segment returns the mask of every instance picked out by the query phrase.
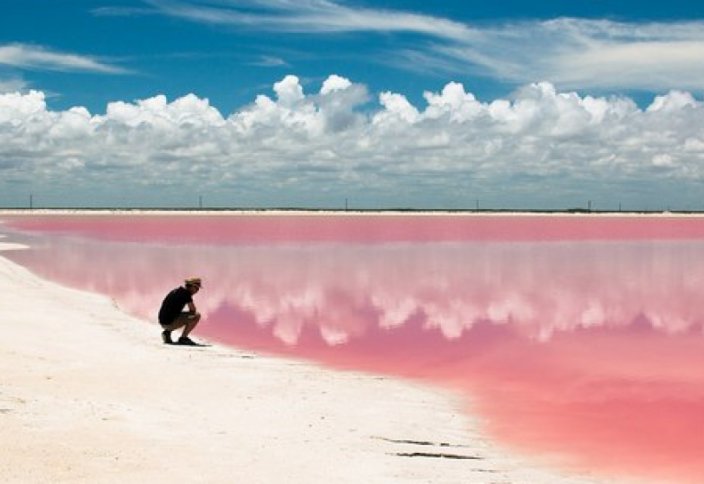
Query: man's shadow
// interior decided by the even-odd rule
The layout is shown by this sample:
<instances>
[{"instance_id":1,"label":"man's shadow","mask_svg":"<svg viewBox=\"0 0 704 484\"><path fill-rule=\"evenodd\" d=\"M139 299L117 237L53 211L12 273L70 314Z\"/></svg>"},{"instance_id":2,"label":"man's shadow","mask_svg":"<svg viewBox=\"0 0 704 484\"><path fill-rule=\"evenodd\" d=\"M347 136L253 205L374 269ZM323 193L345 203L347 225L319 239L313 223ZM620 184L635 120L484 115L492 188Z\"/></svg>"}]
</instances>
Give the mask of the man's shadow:
<instances>
[{"instance_id":1,"label":"man's shadow","mask_svg":"<svg viewBox=\"0 0 704 484\"><path fill-rule=\"evenodd\" d=\"M211 344L199 343L187 344L177 343L176 341L171 343L166 343L167 346L188 347L196 348L199 347L210 347L213 345Z\"/></svg>"}]
</instances>

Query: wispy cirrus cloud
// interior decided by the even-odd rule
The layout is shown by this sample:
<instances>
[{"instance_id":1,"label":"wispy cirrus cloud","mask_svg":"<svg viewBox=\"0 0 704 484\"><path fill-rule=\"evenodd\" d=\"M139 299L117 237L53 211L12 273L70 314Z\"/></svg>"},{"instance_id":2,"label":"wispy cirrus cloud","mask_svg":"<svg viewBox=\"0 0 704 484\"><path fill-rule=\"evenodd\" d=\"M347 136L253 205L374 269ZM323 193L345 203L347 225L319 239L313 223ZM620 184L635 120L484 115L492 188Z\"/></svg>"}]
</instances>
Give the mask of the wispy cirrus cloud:
<instances>
[{"instance_id":1,"label":"wispy cirrus cloud","mask_svg":"<svg viewBox=\"0 0 704 484\"><path fill-rule=\"evenodd\" d=\"M271 30L295 33L321 33L375 31L386 32L409 32L426 34L435 37L460 40L472 37L472 30L465 24L444 18L407 12L378 9L349 7L329 0L229 0L214 2L204 2L181 0L144 0L163 14L182 18L203 23L233 25L255 29Z\"/></svg>"},{"instance_id":2,"label":"wispy cirrus cloud","mask_svg":"<svg viewBox=\"0 0 704 484\"><path fill-rule=\"evenodd\" d=\"M0 65L8 66L21 69L78 72L88 72L110 74L123 74L129 71L121 67L104 62L94 57L52 50L41 46L18 43L11 43L0 45Z\"/></svg>"},{"instance_id":3,"label":"wispy cirrus cloud","mask_svg":"<svg viewBox=\"0 0 704 484\"><path fill-rule=\"evenodd\" d=\"M463 42L436 44L426 52L413 52L414 57L424 56L437 64L442 60L451 69L471 69L474 73L502 79L520 84L541 79L548 80L563 88L605 88L663 90L675 88L698 90L704 89L704 21L628 23L605 20L590 20L570 18L561 18L547 21L531 21L493 26L482 29L472 42Z\"/></svg>"},{"instance_id":4,"label":"wispy cirrus cloud","mask_svg":"<svg viewBox=\"0 0 704 484\"><path fill-rule=\"evenodd\" d=\"M24 79L16 77L8 77L6 78L0 77L0 94L5 93L14 92L18 92L27 89L28 85Z\"/></svg>"},{"instance_id":5,"label":"wispy cirrus cloud","mask_svg":"<svg viewBox=\"0 0 704 484\"><path fill-rule=\"evenodd\" d=\"M149 15L159 13L155 10L147 7L135 7L113 6L107 6L103 7L98 7L91 10L94 16L101 16L108 17L115 16L119 17L124 16L138 16Z\"/></svg>"},{"instance_id":6,"label":"wispy cirrus cloud","mask_svg":"<svg viewBox=\"0 0 704 484\"><path fill-rule=\"evenodd\" d=\"M250 64L261 67L287 67L290 65L286 61L279 57L272 56L266 55L262 55L257 59Z\"/></svg>"},{"instance_id":7,"label":"wispy cirrus cloud","mask_svg":"<svg viewBox=\"0 0 704 484\"><path fill-rule=\"evenodd\" d=\"M332 0L144 0L148 5L160 14L207 24L228 25L257 30L318 35L340 32L356 32L411 33L426 36L426 42L401 45L391 60L400 68L438 72L479 75L516 84L546 80L564 88L630 89L667 90L675 88L697 90L704 89L704 21L640 22L620 22L602 19L561 18L474 25L436 16L403 11L360 7Z\"/></svg>"}]
</instances>

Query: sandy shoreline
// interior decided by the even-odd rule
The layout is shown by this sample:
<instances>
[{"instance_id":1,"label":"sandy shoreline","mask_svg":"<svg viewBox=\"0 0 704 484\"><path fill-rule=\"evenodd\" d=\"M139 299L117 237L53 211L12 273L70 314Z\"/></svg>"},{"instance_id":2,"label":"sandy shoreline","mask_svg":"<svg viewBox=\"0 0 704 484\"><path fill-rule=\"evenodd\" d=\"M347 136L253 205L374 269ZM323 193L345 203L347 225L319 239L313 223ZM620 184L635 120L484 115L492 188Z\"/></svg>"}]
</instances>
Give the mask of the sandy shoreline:
<instances>
[{"instance_id":1,"label":"sandy shoreline","mask_svg":"<svg viewBox=\"0 0 704 484\"><path fill-rule=\"evenodd\" d=\"M157 326L133 319L118 310L108 298L63 287L41 279L0 255L0 308L4 338L0 342L0 365L4 370L0 385L0 443L3 449L0 470L4 482L149 482L175 480L179 482L316 483L338 482L360 483L419 482L430 483L505 482L599 482L584 476L564 476L507 455L482 436L477 423L461 413L457 396L440 391L382 377L351 372L335 372L306 363L268 357L216 345L205 348L170 347L160 344ZM0 241L0 250L18 248ZM465 459L437 458L441 454Z\"/></svg>"},{"instance_id":2,"label":"sandy shoreline","mask_svg":"<svg viewBox=\"0 0 704 484\"><path fill-rule=\"evenodd\" d=\"M0 216L76 215L118 215L132 216L139 215L150 216L154 215L163 216L195 215L202 216L230 216L234 215L247 216L331 216L388 216L403 217L426 216L489 217L585 217L589 218L598 217L681 217L700 218L704 217L704 212L680 212L658 211L649 212L609 211L577 211L573 212L563 211L496 211L408 210L312 210L248 209L237 210L227 209L218 210L178 209L4 209L0 208Z\"/></svg>"}]
</instances>

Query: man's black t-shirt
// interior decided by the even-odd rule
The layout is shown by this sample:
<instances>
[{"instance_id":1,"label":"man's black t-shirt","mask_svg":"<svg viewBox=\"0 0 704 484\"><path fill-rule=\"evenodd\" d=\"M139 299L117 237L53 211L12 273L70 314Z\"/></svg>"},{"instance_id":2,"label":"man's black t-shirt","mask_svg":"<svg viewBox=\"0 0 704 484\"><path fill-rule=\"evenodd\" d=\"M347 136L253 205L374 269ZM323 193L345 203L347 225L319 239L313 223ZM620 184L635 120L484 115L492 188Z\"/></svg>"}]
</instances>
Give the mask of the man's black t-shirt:
<instances>
[{"instance_id":1,"label":"man's black t-shirt","mask_svg":"<svg viewBox=\"0 0 704 484\"><path fill-rule=\"evenodd\" d=\"M185 306L187 304L192 302L192 295L185 287L179 287L168 293L163 301L158 315L160 324L164 325L172 323L180 314Z\"/></svg>"}]
</instances>

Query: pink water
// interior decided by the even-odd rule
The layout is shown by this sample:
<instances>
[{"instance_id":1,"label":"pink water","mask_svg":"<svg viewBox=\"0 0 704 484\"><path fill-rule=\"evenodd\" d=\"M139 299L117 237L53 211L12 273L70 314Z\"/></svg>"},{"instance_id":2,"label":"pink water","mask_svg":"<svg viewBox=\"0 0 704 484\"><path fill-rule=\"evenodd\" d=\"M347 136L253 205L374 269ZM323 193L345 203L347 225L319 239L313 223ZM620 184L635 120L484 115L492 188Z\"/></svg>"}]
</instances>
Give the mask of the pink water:
<instances>
[{"instance_id":1,"label":"pink water","mask_svg":"<svg viewBox=\"0 0 704 484\"><path fill-rule=\"evenodd\" d=\"M699 482L704 472L704 313L700 306L704 289L704 218L513 217L421 216L383 217L218 216L172 217L131 216L6 218L6 227L20 230L34 250L5 254L41 275L66 284L111 295L125 310L153 321L162 296L186 275L202 275L205 287L195 300L206 318L196 333L236 346L315 360L327 365L406 377L458 390L468 396L468 408L483 419L487 434L516 451L550 460L568 468L585 469L608 476L640 476L662 481Z\"/></svg>"}]
</instances>

